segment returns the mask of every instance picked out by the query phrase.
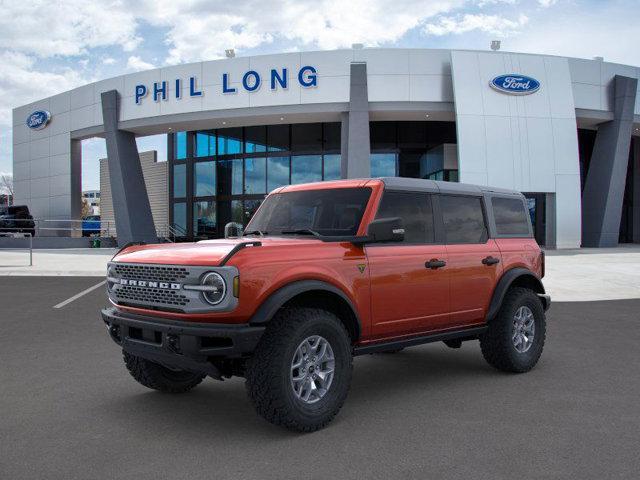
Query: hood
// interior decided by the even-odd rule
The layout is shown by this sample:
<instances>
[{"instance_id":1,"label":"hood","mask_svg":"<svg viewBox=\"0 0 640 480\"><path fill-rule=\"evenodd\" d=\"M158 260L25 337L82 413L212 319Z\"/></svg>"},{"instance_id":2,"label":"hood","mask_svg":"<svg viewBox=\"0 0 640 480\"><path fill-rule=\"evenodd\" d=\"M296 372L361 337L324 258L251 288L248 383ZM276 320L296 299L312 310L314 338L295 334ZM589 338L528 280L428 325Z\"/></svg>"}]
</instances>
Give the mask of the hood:
<instances>
[{"instance_id":1,"label":"hood","mask_svg":"<svg viewBox=\"0 0 640 480\"><path fill-rule=\"evenodd\" d=\"M116 255L113 260L120 262L133 263L179 265L217 266L238 244L257 241L261 242L264 247L281 247L285 248L297 245L305 245L321 243L319 239L302 237L258 237L252 236L239 239L228 239L208 240L192 243L180 243L141 245L131 246Z\"/></svg>"}]
</instances>

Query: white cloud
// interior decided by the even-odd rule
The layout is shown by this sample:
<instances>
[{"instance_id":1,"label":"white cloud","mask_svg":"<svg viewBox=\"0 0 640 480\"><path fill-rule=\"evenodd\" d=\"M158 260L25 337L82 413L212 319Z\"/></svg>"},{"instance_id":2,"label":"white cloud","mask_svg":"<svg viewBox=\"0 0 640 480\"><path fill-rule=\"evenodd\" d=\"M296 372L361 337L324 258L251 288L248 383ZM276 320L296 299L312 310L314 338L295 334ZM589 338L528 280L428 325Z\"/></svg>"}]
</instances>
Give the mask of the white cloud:
<instances>
[{"instance_id":1,"label":"white cloud","mask_svg":"<svg viewBox=\"0 0 640 480\"><path fill-rule=\"evenodd\" d=\"M363 43L369 46L375 46L396 41L409 31L428 19L464 5L464 0L356 0L347 2L340 0L319 0L315 1L279 0L268 2L253 0L226 3L223 7L217 2L191 4L165 0L159 0L142 6L148 14L145 20L155 25L167 28L168 64L222 57L226 48L234 48L240 51L273 42L277 39L290 41L297 48L309 47L324 49L350 47L352 43Z\"/></svg>"},{"instance_id":2,"label":"white cloud","mask_svg":"<svg viewBox=\"0 0 640 480\"><path fill-rule=\"evenodd\" d=\"M126 2L115 0L94 1L76 0L66 0L62 2L53 2L45 0L15 1L3 2L0 11L0 45L9 45L12 50L44 57L77 55L87 52L89 48L118 45L127 50L133 50L142 40L136 33L137 21Z\"/></svg>"},{"instance_id":3,"label":"white cloud","mask_svg":"<svg viewBox=\"0 0 640 480\"><path fill-rule=\"evenodd\" d=\"M435 22L424 25L424 32L431 35L440 36L452 34L461 34L473 31L479 31L493 35L504 37L515 34L521 30L523 26L527 24L529 20L527 16L523 14L512 20L498 15L476 14L467 14L460 16L443 16L438 18Z\"/></svg>"},{"instance_id":4,"label":"white cloud","mask_svg":"<svg viewBox=\"0 0 640 480\"><path fill-rule=\"evenodd\" d=\"M130 56L127 61L127 69L132 71L136 71L147 70L155 68L156 67L152 64L143 60L140 56Z\"/></svg>"},{"instance_id":5,"label":"white cloud","mask_svg":"<svg viewBox=\"0 0 640 480\"><path fill-rule=\"evenodd\" d=\"M106 57L102 59L102 63L106 65L112 65L116 63L116 59L112 57Z\"/></svg>"},{"instance_id":6,"label":"white cloud","mask_svg":"<svg viewBox=\"0 0 640 480\"><path fill-rule=\"evenodd\" d=\"M547 8L557 3L557 0L538 0L538 3L541 7L546 8Z\"/></svg>"}]
</instances>

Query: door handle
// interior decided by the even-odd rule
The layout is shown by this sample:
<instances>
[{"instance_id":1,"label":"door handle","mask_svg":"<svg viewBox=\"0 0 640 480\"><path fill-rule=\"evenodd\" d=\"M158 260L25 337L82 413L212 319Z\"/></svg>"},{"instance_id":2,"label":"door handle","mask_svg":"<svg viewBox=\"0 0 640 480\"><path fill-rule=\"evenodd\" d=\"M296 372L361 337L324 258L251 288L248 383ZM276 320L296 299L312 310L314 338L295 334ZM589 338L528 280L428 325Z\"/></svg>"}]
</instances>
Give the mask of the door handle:
<instances>
[{"instance_id":1,"label":"door handle","mask_svg":"<svg viewBox=\"0 0 640 480\"><path fill-rule=\"evenodd\" d=\"M488 256L484 258L483 257L482 262L483 264L489 266L499 263L500 261L499 259L491 256Z\"/></svg>"},{"instance_id":2,"label":"door handle","mask_svg":"<svg viewBox=\"0 0 640 480\"><path fill-rule=\"evenodd\" d=\"M442 260L434 259L430 260L425 263L425 267L431 269L437 269L446 266L446 262Z\"/></svg>"}]
</instances>

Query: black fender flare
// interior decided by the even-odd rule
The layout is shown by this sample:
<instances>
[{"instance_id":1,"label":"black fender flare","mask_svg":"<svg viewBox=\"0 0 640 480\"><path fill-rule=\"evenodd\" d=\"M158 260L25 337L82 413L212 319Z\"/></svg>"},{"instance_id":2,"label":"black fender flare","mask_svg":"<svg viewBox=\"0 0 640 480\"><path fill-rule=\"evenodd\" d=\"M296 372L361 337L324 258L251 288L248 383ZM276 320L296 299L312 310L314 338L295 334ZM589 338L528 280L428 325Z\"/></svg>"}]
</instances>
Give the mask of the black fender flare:
<instances>
[{"instance_id":1,"label":"black fender flare","mask_svg":"<svg viewBox=\"0 0 640 480\"><path fill-rule=\"evenodd\" d=\"M362 331L362 325L357 310L348 296L339 288L327 282L319 280L300 280L288 284L280 288L274 292L263 302L250 319L249 323L252 325L263 325L269 322L278 310L290 300L303 293L313 291L322 291L337 295L347 304L351 311L356 322L355 329L356 338L359 338Z\"/></svg>"},{"instance_id":2,"label":"black fender flare","mask_svg":"<svg viewBox=\"0 0 640 480\"><path fill-rule=\"evenodd\" d=\"M495 318L501 306L507 292L516 280L520 279L524 279L529 286L540 296L543 307L546 311L547 306L543 297L545 293L544 287L540 279L532 272L525 268L517 267L506 271L500 279L494 291L485 319L488 322Z\"/></svg>"}]
</instances>

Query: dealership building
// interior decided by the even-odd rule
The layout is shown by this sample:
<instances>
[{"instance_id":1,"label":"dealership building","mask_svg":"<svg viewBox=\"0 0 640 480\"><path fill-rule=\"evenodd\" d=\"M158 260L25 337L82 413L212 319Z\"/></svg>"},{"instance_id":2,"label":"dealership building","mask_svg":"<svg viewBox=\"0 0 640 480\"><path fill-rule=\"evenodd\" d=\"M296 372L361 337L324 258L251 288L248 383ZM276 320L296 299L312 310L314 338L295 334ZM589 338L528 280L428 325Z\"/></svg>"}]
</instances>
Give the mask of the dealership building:
<instances>
[{"instance_id":1,"label":"dealership building","mask_svg":"<svg viewBox=\"0 0 640 480\"><path fill-rule=\"evenodd\" d=\"M541 244L559 248L615 246L620 242L640 242L640 96L637 91L640 68L594 60L488 51L356 48L347 50L290 53L226 59L179 65L124 75L90 84L13 110L13 147L15 203L28 205L35 218L57 220L78 219L81 211L81 140L104 136L107 147L108 200L120 242L155 240L161 227L153 218L166 218L172 230L187 238L222 237L227 221L245 223L269 191L281 185L345 178L400 176L464 182L519 190L527 196L536 237ZM159 188L146 182L135 137L168 133L168 162L162 174L150 175L167 194L148 195ZM154 197L168 213L151 215Z\"/></svg>"}]
</instances>

